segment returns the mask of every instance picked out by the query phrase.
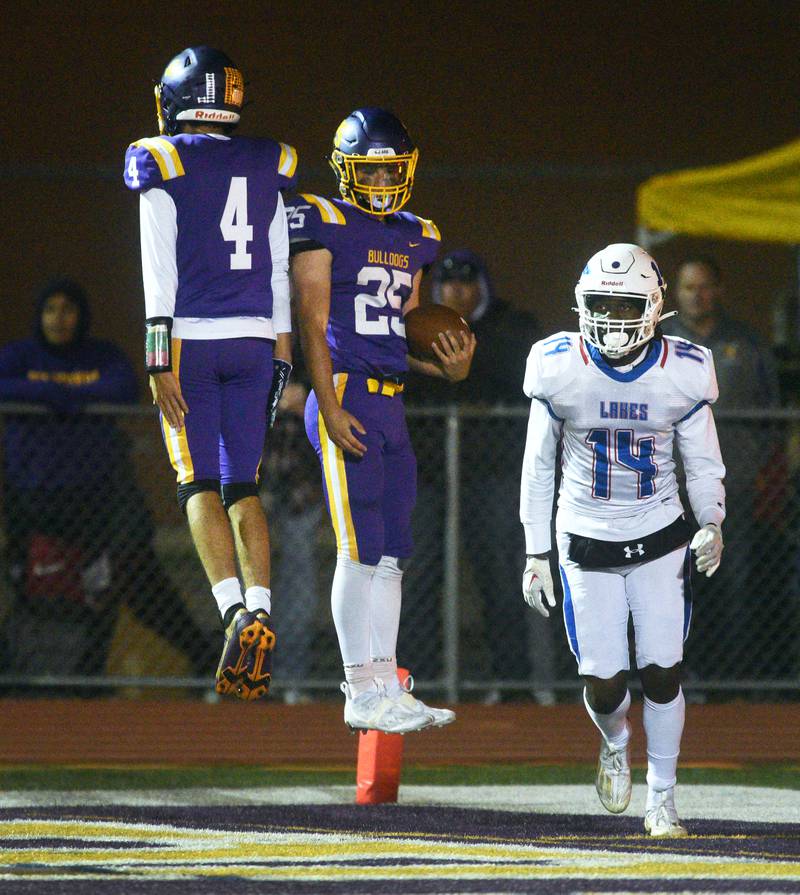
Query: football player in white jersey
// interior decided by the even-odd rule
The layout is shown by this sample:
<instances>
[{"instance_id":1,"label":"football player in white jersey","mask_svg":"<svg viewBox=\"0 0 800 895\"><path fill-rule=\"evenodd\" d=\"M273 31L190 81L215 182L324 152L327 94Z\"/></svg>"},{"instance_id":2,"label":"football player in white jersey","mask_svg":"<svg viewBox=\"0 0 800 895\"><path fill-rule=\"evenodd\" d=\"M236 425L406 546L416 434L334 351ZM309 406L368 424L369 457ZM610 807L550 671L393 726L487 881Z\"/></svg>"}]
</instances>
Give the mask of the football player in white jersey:
<instances>
[{"instance_id":1,"label":"football player in white jersey","mask_svg":"<svg viewBox=\"0 0 800 895\"><path fill-rule=\"evenodd\" d=\"M648 759L645 829L651 836L686 836L675 809L674 790L685 709L680 677L683 646L691 618L691 551L699 571L711 576L720 563L724 514L724 471L711 406L719 394L710 350L659 332L666 284L653 257L635 244L613 244L595 254L588 262L575 289L580 332L562 332L534 344L527 362L523 391L532 399L521 485L520 516L525 530L527 559L522 585L525 601L547 617L555 602L550 566L552 509L557 449L561 446L562 474L555 524L558 558L564 593L563 613L568 640L583 679L585 708L602 734L596 785L601 802L613 814L626 810L631 797L630 755L628 618L632 615L637 665L644 693L643 717ZM678 494L673 447L676 443L682 459L690 505L700 527L693 538Z\"/></svg>"}]
</instances>

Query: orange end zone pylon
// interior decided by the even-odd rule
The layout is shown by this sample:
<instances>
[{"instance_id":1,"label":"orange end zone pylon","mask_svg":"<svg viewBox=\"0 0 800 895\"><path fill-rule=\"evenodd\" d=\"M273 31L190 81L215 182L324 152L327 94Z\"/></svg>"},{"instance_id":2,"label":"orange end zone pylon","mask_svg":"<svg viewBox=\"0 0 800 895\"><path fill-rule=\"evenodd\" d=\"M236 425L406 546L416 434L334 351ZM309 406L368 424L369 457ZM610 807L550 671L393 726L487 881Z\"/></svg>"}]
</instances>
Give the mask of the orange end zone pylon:
<instances>
[{"instance_id":1,"label":"orange end zone pylon","mask_svg":"<svg viewBox=\"0 0 800 895\"><path fill-rule=\"evenodd\" d=\"M403 746L403 735L372 730L359 732L358 745L356 799L356 804L374 804L397 801L402 766ZM398 667L397 672L401 685L405 685L410 671Z\"/></svg>"}]
</instances>

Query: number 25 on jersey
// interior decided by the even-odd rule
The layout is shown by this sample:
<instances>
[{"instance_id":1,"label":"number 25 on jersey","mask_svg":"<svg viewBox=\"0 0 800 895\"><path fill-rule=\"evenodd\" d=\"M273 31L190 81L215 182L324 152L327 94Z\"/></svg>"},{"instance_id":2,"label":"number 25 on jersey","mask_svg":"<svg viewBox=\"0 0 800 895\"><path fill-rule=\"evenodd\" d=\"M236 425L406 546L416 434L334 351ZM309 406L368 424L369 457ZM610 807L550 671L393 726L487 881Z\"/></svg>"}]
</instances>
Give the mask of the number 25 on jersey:
<instances>
[{"instance_id":1,"label":"number 25 on jersey","mask_svg":"<svg viewBox=\"0 0 800 895\"><path fill-rule=\"evenodd\" d=\"M405 325L399 316L386 314L368 315L368 309L376 309L390 307L397 310L401 310L403 299L410 294L413 283L412 277L408 272L375 266L364 266L358 273L357 282L360 287L376 284L375 292L365 292L355 295L355 331L362 335L377 336L394 334L405 338ZM400 290L406 290L404 295Z\"/></svg>"}]
</instances>

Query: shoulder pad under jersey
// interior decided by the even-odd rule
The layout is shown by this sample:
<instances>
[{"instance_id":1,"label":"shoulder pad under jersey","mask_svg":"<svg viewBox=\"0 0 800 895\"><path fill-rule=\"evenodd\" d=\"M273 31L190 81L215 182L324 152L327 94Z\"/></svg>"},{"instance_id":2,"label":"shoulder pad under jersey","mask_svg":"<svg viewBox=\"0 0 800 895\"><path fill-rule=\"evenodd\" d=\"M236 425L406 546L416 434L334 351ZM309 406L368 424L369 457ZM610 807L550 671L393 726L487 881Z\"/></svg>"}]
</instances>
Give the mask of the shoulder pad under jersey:
<instances>
[{"instance_id":1,"label":"shoulder pad under jersey","mask_svg":"<svg viewBox=\"0 0 800 895\"><path fill-rule=\"evenodd\" d=\"M338 206L334 200L308 193L300 194L299 198L310 205L313 211L309 218L316 220L322 225L345 225L347 222L344 212Z\"/></svg>"},{"instance_id":2,"label":"shoulder pad under jersey","mask_svg":"<svg viewBox=\"0 0 800 895\"><path fill-rule=\"evenodd\" d=\"M291 189L295 186L298 157L296 149L288 144L280 142L278 145L280 149L277 166L280 184L280 189Z\"/></svg>"},{"instance_id":3,"label":"shoulder pad under jersey","mask_svg":"<svg viewBox=\"0 0 800 895\"><path fill-rule=\"evenodd\" d=\"M285 196L284 202L288 223L290 243L297 244L312 242L332 250L338 229L347 223L344 213L332 200L312 194L289 194Z\"/></svg>"},{"instance_id":4,"label":"shoulder pad under jersey","mask_svg":"<svg viewBox=\"0 0 800 895\"><path fill-rule=\"evenodd\" d=\"M166 181L185 175L185 170L178 149L172 138L163 136L140 139L129 146L126 153L124 175L125 184L133 191L142 191L159 186Z\"/></svg>"},{"instance_id":5,"label":"shoulder pad under jersey","mask_svg":"<svg viewBox=\"0 0 800 895\"><path fill-rule=\"evenodd\" d=\"M718 390L712 353L709 348L672 336L664 336L665 354L662 363L664 370L676 387L692 401L714 403L718 396Z\"/></svg>"},{"instance_id":6,"label":"shoulder pad under jersey","mask_svg":"<svg viewBox=\"0 0 800 895\"><path fill-rule=\"evenodd\" d=\"M441 235L439 230L432 220L422 218L417 216L410 212L400 211L398 216L410 224L416 232L415 234L427 239L433 240L437 242L441 242Z\"/></svg>"},{"instance_id":7,"label":"shoulder pad under jersey","mask_svg":"<svg viewBox=\"0 0 800 895\"><path fill-rule=\"evenodd\" d=\"M548 399L570 383L577 374L581 366L585 366L580 349L580 337L578 333L562 331L535 343L531 349L527 360L523 388L524 393L529 397Z\"/></svg>"}]
</instances>

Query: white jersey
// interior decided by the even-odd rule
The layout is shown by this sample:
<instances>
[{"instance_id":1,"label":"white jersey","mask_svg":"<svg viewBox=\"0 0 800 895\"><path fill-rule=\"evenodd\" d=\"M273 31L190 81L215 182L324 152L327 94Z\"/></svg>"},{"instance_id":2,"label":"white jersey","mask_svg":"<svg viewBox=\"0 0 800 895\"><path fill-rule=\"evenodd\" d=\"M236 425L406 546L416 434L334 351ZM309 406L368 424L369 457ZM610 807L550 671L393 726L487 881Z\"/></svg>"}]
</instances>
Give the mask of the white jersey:
<instances>
[{"instance_id":1,"label":"white jersey","mask_svg":"<svg viewBox=\"0 0 800 895\"><path fill-rule=\"evenodd\" d=\"M723 478L725 474L710 406L718 396L712 353L708 349L667 335L651 341L631 365L611 368L597 349L584 342L578 333L562 332L534 344L528 357L523 390L532 400L521 486L520 517L525 529L527 554L549 551L556 451L560 440L562 451L562 476L556 521L556 530L609 541L620 541L653 533L673 522L682 512L672 450L676 442L685 468L690 503L699 524L721 523L725 516Z\"/></svg>"}]
</instances>

